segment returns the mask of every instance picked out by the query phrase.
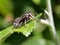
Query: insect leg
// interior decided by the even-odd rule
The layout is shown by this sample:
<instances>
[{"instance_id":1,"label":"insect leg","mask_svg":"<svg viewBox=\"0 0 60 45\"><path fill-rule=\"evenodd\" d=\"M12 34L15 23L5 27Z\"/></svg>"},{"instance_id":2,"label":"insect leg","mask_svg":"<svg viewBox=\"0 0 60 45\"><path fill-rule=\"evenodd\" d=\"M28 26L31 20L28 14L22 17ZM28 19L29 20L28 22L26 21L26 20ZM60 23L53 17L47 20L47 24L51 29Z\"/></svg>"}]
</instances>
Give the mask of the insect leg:
<instances>
[{"instance_id":1,"label":"insect leg","mask_svg":"<svg viewBox=\"0 0 60 45\"><path fill-rule=\"evenodd\" d=\"M25 19L24 22L25 27L28 27L26 26L27 20L27 19Z\"/></svg>"},{"instance_id":2,"label":"insect leg","mask_svg":"<svg viewBox=\"0 0 60 45\"><path fill-rule=\"evenodd\" d=\"M19 25L19 27L21 27L23 23L22 21Z\"/></svg>"}]
</instances>

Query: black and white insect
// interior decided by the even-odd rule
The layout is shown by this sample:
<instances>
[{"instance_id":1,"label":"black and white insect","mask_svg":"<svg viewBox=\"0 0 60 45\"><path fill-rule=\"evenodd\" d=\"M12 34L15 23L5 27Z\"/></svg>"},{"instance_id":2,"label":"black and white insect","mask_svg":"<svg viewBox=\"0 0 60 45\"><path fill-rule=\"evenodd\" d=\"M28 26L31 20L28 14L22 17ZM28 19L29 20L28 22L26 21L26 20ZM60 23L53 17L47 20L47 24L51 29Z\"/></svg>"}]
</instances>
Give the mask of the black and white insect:
<instances>
[{"instance_id":1,"label":"black and white insect","mask_svg":"<svg viewBox=\"0 0 60 45\"><path fill-rule=\"evenodd\" d=\"M14 20L13 27L15 28L23 26L21 25L28 23L26 22L32 18L32 19L36 19L35 18L32 13L26 13L22 15L23 16L18 17Z\"/></svg>"}]
</instances>

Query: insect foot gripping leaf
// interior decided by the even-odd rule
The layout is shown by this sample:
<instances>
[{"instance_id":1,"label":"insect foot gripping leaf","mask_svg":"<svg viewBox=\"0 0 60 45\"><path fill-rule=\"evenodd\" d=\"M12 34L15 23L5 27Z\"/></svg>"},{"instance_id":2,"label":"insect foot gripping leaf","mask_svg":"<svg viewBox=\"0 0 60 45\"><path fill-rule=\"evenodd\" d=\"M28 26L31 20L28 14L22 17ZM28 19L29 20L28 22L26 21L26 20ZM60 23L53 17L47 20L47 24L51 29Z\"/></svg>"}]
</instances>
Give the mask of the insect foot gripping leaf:
<instances>
[{"instance_id":1,"label":"insect foot gripping leaf","mask_svg":"<svg viewBox=\"0 0 60 45\"><path fill-rule=\"evenodd\" d=\"M10 26L12 27L9 27L5 29L4 28L1 32L0 30L0 45L11 35L15 32L14 31L12 28L14 26Z\"/></svg>"}]
</instances>

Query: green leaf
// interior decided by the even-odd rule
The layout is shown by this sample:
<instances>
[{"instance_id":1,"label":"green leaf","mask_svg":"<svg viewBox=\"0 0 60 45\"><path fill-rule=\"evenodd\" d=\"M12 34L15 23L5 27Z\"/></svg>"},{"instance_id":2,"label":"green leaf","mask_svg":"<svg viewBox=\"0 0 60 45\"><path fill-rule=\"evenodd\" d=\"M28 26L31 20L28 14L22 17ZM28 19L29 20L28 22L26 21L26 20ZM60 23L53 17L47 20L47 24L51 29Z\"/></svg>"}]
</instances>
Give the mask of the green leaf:
<instances>
[{"instance_id":1,"label":"green leaf","mask_svg":"<svg viewBox=\"0 0 60 45\"><path fill-rule=\"evenodd\" d=\"M13 28L13 26L8 27L5 29L1 31L0 32L0 45L3 41L4 43L5 38L6 39L15 32L21 33L27 37L28 37L33 30L35 24L35 20L33 21L32 21L26 24L26 27L25 25L20 27L21 28ZM39 15L36 16L36 17L37 18ZM40 14L40 16L41 16L41 15Z\"/></svg>"},{"instance_id":2,"label":"green leaf","mask_svg":"<svg viewBox=\"0 0 60 45\"><path fill-rule=\"evenodd\" d=\"M10 27L9 27L1 31L0 32L0 44L4 42L4 40L8 38L12 33L13 35L14 30L13 32L12 26Z\"/></svg>"},{"instance_id":3,"label":"green leaf","mask_svg":"<svg viewBox=\"0 0 60 45\"><path fill-rule=\"evenodd\" d=\"M29 36L32 31L32 30L34 27L34 21L32 21L27 24L25 25L27 26L23 26L20 28L14 29L16 33L17 31L19 34L19 32L23 33L23 36L24 34L27 38Z\"/></svg>"}]
</instances>

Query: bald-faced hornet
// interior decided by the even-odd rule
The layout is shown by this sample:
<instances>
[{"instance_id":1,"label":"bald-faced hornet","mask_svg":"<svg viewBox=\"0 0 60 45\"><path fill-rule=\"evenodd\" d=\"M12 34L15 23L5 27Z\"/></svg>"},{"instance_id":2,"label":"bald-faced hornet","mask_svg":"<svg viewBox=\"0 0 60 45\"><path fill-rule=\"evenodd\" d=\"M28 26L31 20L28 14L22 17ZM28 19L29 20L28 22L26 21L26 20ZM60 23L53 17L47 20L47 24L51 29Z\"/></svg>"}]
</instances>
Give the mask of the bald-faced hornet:
<instances>
[{"instance_id":1,"label":"bald-faced hornet","mask_svg":"<svg viewBox=\"0 0 60 45\"><path fill-rule=\"evenodd\" d=\"M24 24L26 24L26 22L32 18L32 19L36 19L35 18L32 13L26 13L21 16L16 18L13 24L14 29L15 28L20 27Z\"/></svg>"}]
</instances>

